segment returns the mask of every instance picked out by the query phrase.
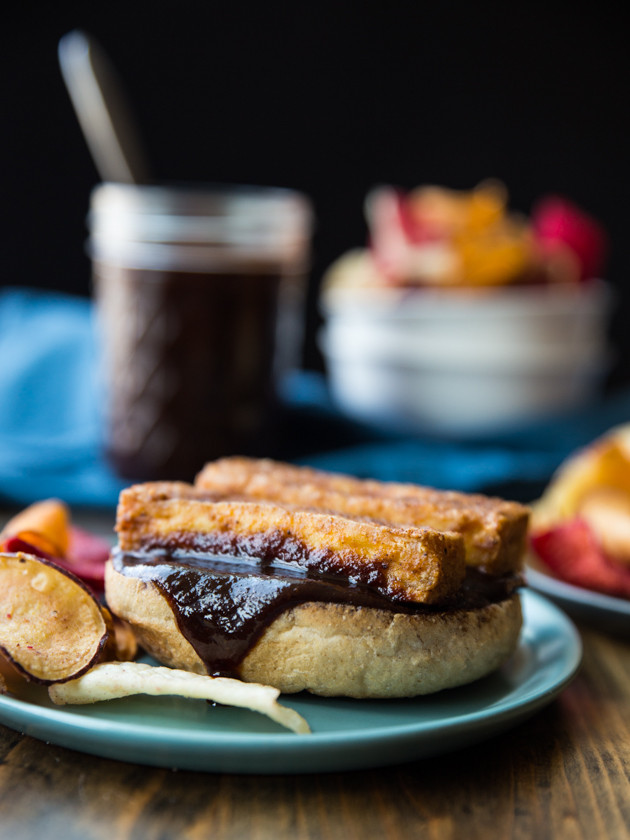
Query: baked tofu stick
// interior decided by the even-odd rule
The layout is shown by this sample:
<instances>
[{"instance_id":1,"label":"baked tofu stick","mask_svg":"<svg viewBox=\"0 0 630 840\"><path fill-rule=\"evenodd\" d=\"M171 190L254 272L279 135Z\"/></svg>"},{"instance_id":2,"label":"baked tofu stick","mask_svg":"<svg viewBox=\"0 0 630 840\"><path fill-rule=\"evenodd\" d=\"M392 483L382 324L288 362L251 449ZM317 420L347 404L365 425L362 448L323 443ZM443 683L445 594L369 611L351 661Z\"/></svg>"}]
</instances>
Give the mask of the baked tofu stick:
<instances>
[{"instance_id":1,"label":"baked tofu stick","mask_svg":"<svg viewBox=\"0 0 630 840\"><path fill-rule=\"evenodd\" d=\"M268 503L249 501L207 501L193 488L181 484L160 482L132 486L121 493L116 525L120 550L129 552L160 549L202 552L257 558L263 562L279 561L291 563L307 571L339 575L354 583L365 584L395 600L438 605L457 592L465 576L464 543L459 535L432 529L401 528L319 511L310 511Z\"/></svg>"},{"instance_id":2,"label":"baked tofu stick","mask_svg":"<svg viewBox=\"0 0 630 840\"><path fill-rule=\"evenodd\" d=\"M457 532L463 536L467 565L484 568L489 574L500 574L520 570L525 547L529 513L528 508L520 504L482 495L440 490L416 485L365 480L272 461L233 457L208 463L196 479L196 487L226 497L237 496L336 512L344 515L374 519L399 527L426 527Z\"/></svg>"}]
</instances>

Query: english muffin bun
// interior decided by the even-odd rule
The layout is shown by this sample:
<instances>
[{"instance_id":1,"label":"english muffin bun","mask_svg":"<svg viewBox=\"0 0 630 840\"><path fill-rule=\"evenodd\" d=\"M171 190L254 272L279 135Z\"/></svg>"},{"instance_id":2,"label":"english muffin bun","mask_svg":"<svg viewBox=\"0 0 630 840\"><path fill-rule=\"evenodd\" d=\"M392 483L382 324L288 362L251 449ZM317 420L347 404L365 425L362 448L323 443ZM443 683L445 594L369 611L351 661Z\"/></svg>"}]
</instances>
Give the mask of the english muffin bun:
<instances>
[{"instance_id":1,"label":"english muffin bun","mask_svg":"<svg viewBox=\"0 0 630 840\"><path fill-rule=\"evenodd\" d=\"M277 687L281 692L292 693L304 690L323 696L345 696L355 698L398 698L427 694L472 682L492 672L502 665L514 650L522 623L520 599L516 592L504 599L473 609L455 609L409 614L343 604L307 602L285 611L268 625L238 667L236 675L249 682L259 682ZM130 623L142 647L163 664L203 674L207 672L204 663L180 630L173 611L155 583L124 575L116 571L111 560L106 568L106 589L108 605L113 612Z\"/></svg>"}]
</instances>

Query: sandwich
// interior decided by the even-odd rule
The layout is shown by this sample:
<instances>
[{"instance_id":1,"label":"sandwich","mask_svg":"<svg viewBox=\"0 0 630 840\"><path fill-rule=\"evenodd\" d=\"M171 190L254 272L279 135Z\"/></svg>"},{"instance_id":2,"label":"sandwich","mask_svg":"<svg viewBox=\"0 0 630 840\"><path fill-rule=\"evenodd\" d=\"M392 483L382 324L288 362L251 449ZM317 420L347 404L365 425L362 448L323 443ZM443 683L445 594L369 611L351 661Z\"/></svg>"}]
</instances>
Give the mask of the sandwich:
<instances>
[{"instance_id":1,"label":"sandwich","mask_svg":"<svg viewBox=\"0 0 630 840\"><path fill-rule=\"evenodd\" d=\"M524 505L484 496L440 491L411 485L364 480L266 460L227 458L206 465L193 484L160 482L133 485L120 494L116 524L118 542L106 567L105 592L109 609L131 624L141 645L160 662L174 668L268 684L287 694L307 690L318 695L363 698L411 697L468 683L495 671L515 649L522 621L519 593L529 511Z\"/></svg>"}]
</instances>

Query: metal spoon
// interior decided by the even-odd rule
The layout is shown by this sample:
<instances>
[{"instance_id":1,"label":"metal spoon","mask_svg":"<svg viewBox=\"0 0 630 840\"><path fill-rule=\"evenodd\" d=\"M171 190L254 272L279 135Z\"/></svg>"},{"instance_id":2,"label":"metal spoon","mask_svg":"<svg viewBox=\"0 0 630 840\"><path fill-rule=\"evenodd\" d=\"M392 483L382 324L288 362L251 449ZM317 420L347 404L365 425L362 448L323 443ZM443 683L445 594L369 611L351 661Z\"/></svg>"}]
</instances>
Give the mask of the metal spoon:
<instances>
[{"instance_id":1,"label":"metal spoon","mask_svg":"<svg viewBox=\"0 0 630 840\"><path fill-rule=\"evenodd\" d=\"M81 31L73 30L61 38L58 47L58 58L64 80L81 127L97 169L103 181L123 183L147 183L149 179L147 160L133 119L114 69L105 53L94 40Z\"/></svg>"}]
</instances>

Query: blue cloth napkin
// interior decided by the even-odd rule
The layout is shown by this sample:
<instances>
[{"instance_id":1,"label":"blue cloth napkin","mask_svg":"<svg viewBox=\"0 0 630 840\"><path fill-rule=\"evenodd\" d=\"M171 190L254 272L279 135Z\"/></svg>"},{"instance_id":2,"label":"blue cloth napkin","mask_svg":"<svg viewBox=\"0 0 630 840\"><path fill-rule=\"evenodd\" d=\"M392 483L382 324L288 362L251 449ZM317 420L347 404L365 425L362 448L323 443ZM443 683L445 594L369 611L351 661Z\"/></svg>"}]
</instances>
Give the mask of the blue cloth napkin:
<instances>
[{"instance_id":1,"label":"blue cloth napkin","mask_svg":"<svg viewBox=\"0 0 630 840\"><path fill-rule=\"evenodd\" d=\"M463 440L425 436L391 434L369 426L351 424L351 431L342 432L343 444L293 459L323 469L394 481L408 481L445 489L457 489L469 492L507 489L523 486L524 501L534 500L528 493L542 490L554 471L568 455L613 427L630 420L630 390L623 390L579 412L513 429L503 433ZM339 428L339 416L330 400L324 381L321 377L302 374L291 382L291 401L294 406L301 405L314 416L319 416L323 426L336 418Z\"/></svg>"},{"instance_id":2,"label":"blue cloth napkin","mask_svg":"<svg viewBox=\"0 0 630 840\"><path fill-rule=\"evenodd\" d=\"M106 507L114 505L123 483L113 475L102 456L103 428L95 335L91 302L81 298L32 290L7 289L0 291L0 494L7 502L26 503L49 497L59 497L71 504Z\"/></svg>"},{"instance_id":3,"label":"blue cloth napkin","mask_svg":"<svg viewBox=\"0 0 630 840\"><path fill-rule=\"evenodd\" d=\"M21 504L56 495L72 505L88 507L112 507L126 482L116 477L103 457L104 430L101 389L92 304L86 299L34 290L0 289L0 496L5 502ZM283 393L286 430L284 452L272 453L293 461L335 471L390 480L411 481L439 487L475 491L517 484L543 485L566 455L616 425L630 419L630 390L619 392L577 414L485 439L454 440L394 434L347 420L337 411L329 396L323 375L303 371L286 381Z\"/></svg>"}]
</instances>

